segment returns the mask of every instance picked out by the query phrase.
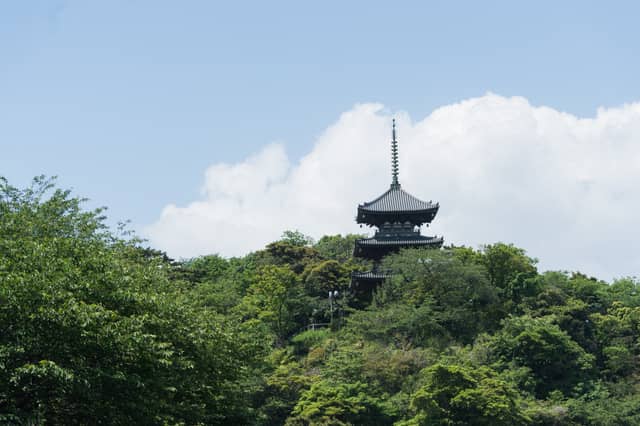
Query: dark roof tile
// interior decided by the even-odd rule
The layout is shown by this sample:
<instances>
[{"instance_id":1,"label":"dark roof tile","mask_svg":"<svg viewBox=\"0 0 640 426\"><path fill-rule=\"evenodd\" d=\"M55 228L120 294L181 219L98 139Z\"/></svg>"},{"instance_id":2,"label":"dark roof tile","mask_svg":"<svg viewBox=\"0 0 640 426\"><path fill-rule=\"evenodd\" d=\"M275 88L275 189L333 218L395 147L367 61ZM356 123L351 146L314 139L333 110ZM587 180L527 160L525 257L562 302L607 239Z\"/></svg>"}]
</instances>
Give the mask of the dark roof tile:
<instances>
[{"instance_id":1,"label":"dark roof tile","mask_svg":"<svg viewBox=\"0 0 640 426\"><path fill-rule=\"evenodd\" d=\"M410 212L414 212L437 209L440 205L437 203L423 201L406 192L398 186L393 186L383 194L371 202L366 202L358 207L359 209L371 212L393 212L397 211Z\"/></svg>"},{"instance_id":2,"label":"dark roof tile","mask_svg":"<svg viewBox=\"0 0 640 426\"><path fill-rule=\"evenodd\" d=\"M356 241L356 245L369 246L405 246L410 247L420 245L434 245L443 243L443 237L425 237L417 238L395 239L378 239L374 238L370 238L360 239Z\"/></svg>"},{"instance_id":3,"label":"dark roof tile","mask_svg":"<svg viewBox=\"0 0 640 426\"><path fill-rule=\"evenodd\" d=\"M366 271L368 272L353 272L352 274L352 278L355 279L359 280L370 279L376 280L380 279L384 279L391 276L391 274L390 273L380 272Z\"/></svg>"}]
</instances>

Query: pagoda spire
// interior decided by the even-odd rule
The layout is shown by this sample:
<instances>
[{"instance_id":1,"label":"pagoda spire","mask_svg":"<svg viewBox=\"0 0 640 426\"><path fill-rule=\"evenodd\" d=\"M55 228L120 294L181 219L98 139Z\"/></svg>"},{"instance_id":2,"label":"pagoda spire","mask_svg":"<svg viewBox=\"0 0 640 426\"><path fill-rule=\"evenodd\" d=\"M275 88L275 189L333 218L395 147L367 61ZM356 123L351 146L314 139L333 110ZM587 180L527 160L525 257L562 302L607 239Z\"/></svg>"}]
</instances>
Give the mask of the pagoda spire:
<instances>
[{"instance_id":1,"label":"pagoda spire","mask_svg":"<svg viewBox=\"0 0 640 426\"><path fill-rule=\"evenodd\" d=\"M391 153L392 179L391 188L399 188L400 186L398 179L399 166L398 163L398 149L396 137L396 132L395 117L392 121L392 136Z\"/></svg>"},{"instance_id":2,"label":"pagoda spire","mask_svg":"<svg viewBox=\"0 0 640 426\"><path fill-rule=\"evenodd\" d=\"M376 287L392 276L393 272L383 269L381 261L386 256L406 248L440 248L444 241L442 237L421 235L420 227L425 224L430 224L435 217L439 209L439 204L420 200L402 189L399 182L398 145L396 130L396 120L392 119L391 168L392 176L391 187L373 201L358 204L356 222L376 228L375 234L371 237L360 238L355 241L353 255L355 257L369 260L373 262L373 267L370 271L352 272L351 288L356 295L355 299L365 303L371 299L371 295Z\"/></svg>"}]
</instances>

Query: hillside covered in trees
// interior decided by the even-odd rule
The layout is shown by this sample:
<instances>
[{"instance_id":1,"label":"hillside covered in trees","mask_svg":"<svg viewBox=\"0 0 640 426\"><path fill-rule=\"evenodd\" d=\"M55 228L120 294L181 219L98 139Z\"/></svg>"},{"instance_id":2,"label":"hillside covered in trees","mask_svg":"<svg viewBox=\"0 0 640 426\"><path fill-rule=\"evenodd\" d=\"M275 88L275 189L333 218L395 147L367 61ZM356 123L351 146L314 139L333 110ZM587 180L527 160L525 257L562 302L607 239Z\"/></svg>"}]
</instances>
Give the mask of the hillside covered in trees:
<instances>
[{"instance_id":1,"label":"hillside covered in trees","mask_svg":"<svg viewBox=\"0 0 640 426\"><path fill-rule=\"evenodd\" d=\"M16 189L0 178L0 424L238 425L640 425L639 373L640 285L634 277L608 283L576 272L539 272L525 250L500 242L479 248L449 247L437 250L407 250L384 259L384 265L395 273L374 295L353 293L349 288L351 272L369 267L351 257L355 235L323 237L315 243L297 231L284 233L282 239L244 257L227 259L214 255L176 262L122 230L110 231L101 211L84 211L81 200L40 177L27 189ZM338 294L329 300L329 290Z\"/></svg>"}]
</instances>

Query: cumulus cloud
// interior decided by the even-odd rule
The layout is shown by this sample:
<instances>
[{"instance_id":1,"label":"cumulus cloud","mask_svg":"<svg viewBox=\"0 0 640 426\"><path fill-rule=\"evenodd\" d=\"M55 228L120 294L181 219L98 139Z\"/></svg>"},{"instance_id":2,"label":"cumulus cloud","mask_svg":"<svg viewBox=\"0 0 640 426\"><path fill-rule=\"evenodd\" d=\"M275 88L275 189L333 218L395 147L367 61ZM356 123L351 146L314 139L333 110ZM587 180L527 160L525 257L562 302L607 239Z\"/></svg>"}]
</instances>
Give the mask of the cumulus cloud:
<instances>
[{"instance_id":1,"label":"cumulus cloud","mask_svg":"<svg viewBox=\"0 0 640 426\"><path fill-rule=\"evenodd\" d=\"M167 205L156 222L144 229L152 244L179 258L216 252L226 256L242 255L278 238L285 229L297 229L316 238L326 234L367 232L358 228L354 220L357 204L374 198L387 189L390 182L389 146L391 117L397 118L400 159L400 182L407 191L424 200L438 200L442 207L427 233L445 236L445 242L472 246L499 241L512 242L540 259L541 268L578 270L604 278L635 275L640 268L640 233L637 216L640 206L640 103L599 110L594 118L581 118L546 107L532 106L525 98L490 94L439 108L426 117L414 122L406 112L388 112L381 104L361 104L344 113L319 136L311 151L297 162L291 162L281 144L272 144L239 164L214 164L206 170L201 198L185 206Z\"/></svg>"}]
</instances>

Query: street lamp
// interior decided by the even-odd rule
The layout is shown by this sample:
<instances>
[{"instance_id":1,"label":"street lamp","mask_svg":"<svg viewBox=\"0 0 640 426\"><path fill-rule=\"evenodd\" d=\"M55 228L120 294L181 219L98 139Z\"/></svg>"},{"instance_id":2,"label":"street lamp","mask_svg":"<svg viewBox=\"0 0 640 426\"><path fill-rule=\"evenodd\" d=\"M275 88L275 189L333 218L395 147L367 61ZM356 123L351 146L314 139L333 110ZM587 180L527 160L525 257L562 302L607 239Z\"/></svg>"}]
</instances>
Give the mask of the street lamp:
<instances>
[{"instance_id":1,"label":"street lamp","mask_svg":"<svg viewBox=\"0 0 640 426\"><path fill-rule=\"evenodd\" d=\"M336 290L332 291L329 291L330 312L330 322L333 323L333 301L338 298L339 292Z\"/></svg>"}]
</instances>

